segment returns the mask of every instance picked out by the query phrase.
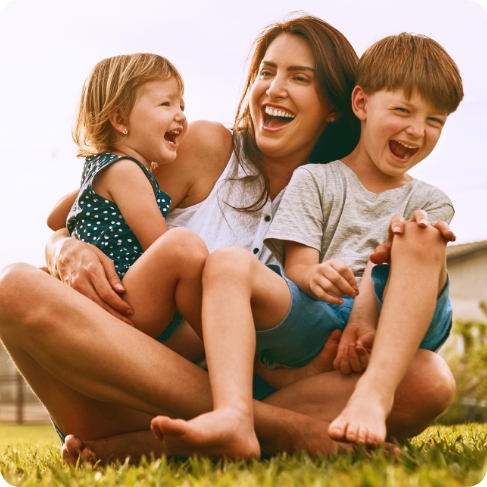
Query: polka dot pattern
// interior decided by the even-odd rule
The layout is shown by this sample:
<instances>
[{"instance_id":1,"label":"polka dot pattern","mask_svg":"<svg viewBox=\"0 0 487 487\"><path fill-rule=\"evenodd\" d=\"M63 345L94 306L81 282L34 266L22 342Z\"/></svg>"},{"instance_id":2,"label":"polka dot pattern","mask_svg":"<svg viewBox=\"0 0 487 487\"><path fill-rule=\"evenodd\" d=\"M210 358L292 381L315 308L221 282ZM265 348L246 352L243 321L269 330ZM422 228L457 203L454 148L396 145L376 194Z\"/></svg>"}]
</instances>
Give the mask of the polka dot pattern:
<instances>
[{"instance_id":1,"label":"polka dot pattern","mask_svg":"<svg viewBox=\"0 0 487 487\"><path fill-rule=\"evenodd\" d=\"M143 164L131 157L106 153L87 157L84 166L79 194L68 216L67 223L67 228L71 236L94 245L101 250L114 261L115 269L121 279L129 268L143 252L142 248L135 235L125 221L116 204L96 193L93 188L93 180L97 173L106 167L122 159L128 159L138 164L151 183L160 210L164 218L168 215L170 203L170 197L160 190L157 180Z\"/></svg>"}]
</instances>

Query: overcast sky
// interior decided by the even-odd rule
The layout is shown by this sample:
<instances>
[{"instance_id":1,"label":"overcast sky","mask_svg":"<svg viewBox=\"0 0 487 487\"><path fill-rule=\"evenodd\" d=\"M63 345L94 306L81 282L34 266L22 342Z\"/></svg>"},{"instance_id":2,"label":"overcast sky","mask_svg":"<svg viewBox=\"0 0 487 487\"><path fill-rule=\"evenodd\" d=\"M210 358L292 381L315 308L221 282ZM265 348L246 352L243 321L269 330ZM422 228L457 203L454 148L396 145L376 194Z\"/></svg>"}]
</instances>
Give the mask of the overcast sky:
<instances>
[{"instance_id":1,"label":"overcast sky","mask_svg":"<svg viewBox=\"0 0 487 487\"><path fill-rule=\"evenodd\" d=\"M83 161L75 159L75 148L70 135L77 102L84 79L99 60L113 55L140 52L154 52L169 58L182 73L186 87L185 98L188 120L209 119L231 125L235 113L251 43L264 26L298 10L319 16L343 32L360 55L370 44L385 36L405 31L425 34L440 42L457 62L464 80L465 98L457 112L450 116L438 146L430 157L414 169L413 175L443 189L453 200L457 212L452 225L461 242L487 239L487 152L484 148L487 104L487 15L480 4L469 0L281 0L277 1L255 0L236 1L230 0L136 0L0 0L0 48L0 230L1 240L0 267L15 261L25 261L40 266L44 260L44 244L50 232L45 225L45 218L57 199L79 185Z\"/></svg>"}]
</instances>

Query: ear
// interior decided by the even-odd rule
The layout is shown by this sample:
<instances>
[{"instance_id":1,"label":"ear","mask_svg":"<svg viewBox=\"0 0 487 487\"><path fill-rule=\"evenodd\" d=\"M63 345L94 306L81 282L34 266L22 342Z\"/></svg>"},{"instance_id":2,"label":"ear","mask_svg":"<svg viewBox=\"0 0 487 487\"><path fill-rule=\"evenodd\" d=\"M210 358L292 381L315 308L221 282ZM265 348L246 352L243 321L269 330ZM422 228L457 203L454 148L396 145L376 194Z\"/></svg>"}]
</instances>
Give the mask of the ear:
<instances>
[{"instance_id":1,"label":"ear","mask_svg":"<svg viewBox=\"0 0 487 487\"><path fill-rule=\"evenodd\" d=\"M328 114L327 121L329 123L333 123L340 119L342 114L334 109L333 107L329 112Z\"/></svg>"},{"instance_id":2,"label":"ear","mask_svg":"<svg viewBox=\"0 0 487 487\"><path fill-rule=\"evenodd\" d=\"M115 131L120 133L122 134L127 133L126 132L128 128L126 122L123 118L120 113L118 110L114 112L108 117L111 124Z\"/></svg>"},{"instance_id":3,"label":"ear","mask_svg":"<svg viewBox=\"0 0 487 487\"><path fill-rule=\"evenodd\" d=\"M367 110L368 94L359 86L357 86L353 89L351 99L353 112L361 121L365 121L367 116Z\"/></svg>"}]
</instances>

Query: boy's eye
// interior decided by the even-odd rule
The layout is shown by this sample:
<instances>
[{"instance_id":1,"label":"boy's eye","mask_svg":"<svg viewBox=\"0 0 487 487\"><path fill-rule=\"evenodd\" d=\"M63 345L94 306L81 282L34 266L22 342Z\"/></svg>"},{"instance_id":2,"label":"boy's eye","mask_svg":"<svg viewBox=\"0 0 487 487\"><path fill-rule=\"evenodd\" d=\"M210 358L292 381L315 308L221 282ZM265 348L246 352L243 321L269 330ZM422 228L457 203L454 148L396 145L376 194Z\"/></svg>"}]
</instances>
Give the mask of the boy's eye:
<instances>
[{"instance_id":1,"label":"boy's eye","mask_svg":"<svg viewBox=\"0 0 487 487\"><path fill-rule=\"evenodd\" d=\"M430 117L428 120L432 122L441 126L443 126L445 122L445 120L438 118L434 117Z\"/></svg>"},{"instance_id":2,"label":"boy's eye","mask_svg":"<svg viewBox=\"0 0 487 487\"><path fill-rule=\"evenodd\" d=\"M170 106L170 102L168 101L164 102L160 105L163 106Z\"/></svg>"},{"instance_id":3,"label":"boy's eye","mask_svg":"<svg viewBox=\"0 0 487 487\"><path fill-rule=\"evenodd\" d=\"M395 110L403 113L409 113L409 111L405 108L401 107L397 107L396 109L395 107Z\"/></svg>"}]
</instances>

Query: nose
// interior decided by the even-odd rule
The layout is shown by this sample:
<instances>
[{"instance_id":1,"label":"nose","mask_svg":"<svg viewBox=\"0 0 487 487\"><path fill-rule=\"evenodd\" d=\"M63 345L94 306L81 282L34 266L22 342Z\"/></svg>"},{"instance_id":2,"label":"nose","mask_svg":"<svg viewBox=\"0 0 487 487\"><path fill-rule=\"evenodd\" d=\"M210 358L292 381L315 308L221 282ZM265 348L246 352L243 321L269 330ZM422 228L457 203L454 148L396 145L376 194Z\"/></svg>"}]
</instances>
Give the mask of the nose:
<instances>
[{"instance_id":1,"label":"nose","mask_svg":"<svg viewBox=\"0 0 487 487\"><path fill-rule=\"evenodd\" d=\"M184 112L181 108L179 108L176 113L175 117L175 121L180 122L182 123L186 121L186 116Z\"/></svg>"},{"instance_id":2,"label":"nose","mask_svg":"<svg viewBox=\"0 0 487 487\"><path fill-rule=\"evenodd\" d=\"M410 122L405 132L415 138L420 138L424 136L426 128L426 125L424 121L418 117L411 117Z\"/></svg>"},{"instance_id":3,"label":"nose","mask_svg":"<svg viewBox=\"0 0 487 487\"><path fill-rule=\"evenodd\" d=\"M271 99L276 99L285 97L287 93L286 84L284 77L277 74L271 81L266 93Z\"/></svg>"}]
</instances>

